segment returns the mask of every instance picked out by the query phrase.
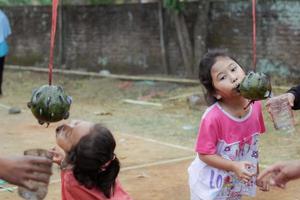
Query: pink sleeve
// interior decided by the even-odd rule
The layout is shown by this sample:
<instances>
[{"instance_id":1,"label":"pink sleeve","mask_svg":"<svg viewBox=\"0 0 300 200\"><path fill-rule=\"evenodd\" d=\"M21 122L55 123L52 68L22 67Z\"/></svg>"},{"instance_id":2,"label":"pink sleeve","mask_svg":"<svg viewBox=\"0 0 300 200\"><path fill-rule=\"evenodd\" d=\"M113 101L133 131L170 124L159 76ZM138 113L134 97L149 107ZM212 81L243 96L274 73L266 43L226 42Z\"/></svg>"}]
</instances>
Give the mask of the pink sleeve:
<instances>
[{"instance_id":1,"label":"pink sleeve","mask_svg":"<svg viewBox=\"0 0 300 200\"><path fill-rule=\"evenodd\" d=\"M258 116L260 125L260 133L264 133L266 131L265 127L264 120L262 112L262 105L261 101L258 101L257 104L258 104L257 107Z\"/></svg>"},{"instance_id":2,"label":"pink sleeve","mask_svg":"<svg viewBox=\"0 0 300 200\"><path fill-rule=\"evenodd\" d=\"M217 133L217 124L215 120L214 120L203 118L201 122L196 143L196 149L195 147L196 152L203 154L207 154L212 155L210 154L215 154L217 150L216 147L218 140Z\"/></svg>"}]
</instances>

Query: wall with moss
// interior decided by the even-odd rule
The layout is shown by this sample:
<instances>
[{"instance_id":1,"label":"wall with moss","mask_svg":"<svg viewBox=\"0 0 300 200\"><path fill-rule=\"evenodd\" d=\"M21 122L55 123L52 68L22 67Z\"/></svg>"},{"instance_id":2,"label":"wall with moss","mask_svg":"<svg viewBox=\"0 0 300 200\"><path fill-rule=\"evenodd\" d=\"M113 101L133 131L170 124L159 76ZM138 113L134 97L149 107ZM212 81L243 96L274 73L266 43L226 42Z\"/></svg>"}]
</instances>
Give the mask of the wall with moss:
<instances>
[{"instance_id":1,"label":"wall with moss","mask_svg":"<svg viewBox=\"0 0 300 200\"><path fill-rule=\"evenodd\" d=\"M283 77L296 78L300 76L300 68L298 59L300 51L300 1L259 0L256 7L257 45L257 64L258 70L266 72ZM207 40L207 45L209 48L220 47L228 48L245 67L251 70L252 58L252 8L251 1L214 1L211 5L208 21L209 25L209 32Z\"/></svg>"},{"instance_id":2,"label":"wall with moss","mask_svg":"<svg viewBox=\"0 0 300 200\"><path fill-rule=\"evenodd\" d=\"M147 4L102 5L92 6L63 6L61 12L56 39L55 58L55 68L79 69L89 71L99 71L103 69L107 69L114 73L141 74L156 74L165 72L162 66L158 14L158 8L156 3ZM300 51L300 1L268 0L258 0L257 5L257 46L258 70L289 78L300 76L300 70L298 62L298 55ZM202 12L198 3L190 3L186 5L184 13L187 21L192 41L201 38L205 41L206 48L228 48L242 65L250 70L252 59L252 26L251 1L237 0L214 0L209 1L200 1L208 3L209 9L208 13ZM13 34L9 39L10 51L7 62L11 64L30 65L41 67L47 67L49 52L51 6L15 6L2 8L9 16L11 22ZM173 21L166 11L164 15L165 21L166 47L169 62L172 69L172 73L179 76L183 74L184 69ZM208 30L204 33L193 33L197 30ZM205 17L205 22L198 22Z\"/></svg>"}]
</instances>

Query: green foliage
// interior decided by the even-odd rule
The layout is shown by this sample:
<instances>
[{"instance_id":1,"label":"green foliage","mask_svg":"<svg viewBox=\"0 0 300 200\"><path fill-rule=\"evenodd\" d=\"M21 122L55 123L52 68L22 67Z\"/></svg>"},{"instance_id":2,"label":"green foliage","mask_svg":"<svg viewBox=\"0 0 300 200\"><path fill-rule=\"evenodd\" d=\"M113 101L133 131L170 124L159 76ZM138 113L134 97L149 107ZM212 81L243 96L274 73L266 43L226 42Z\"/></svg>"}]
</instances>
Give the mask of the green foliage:
<instances>
[{"instance_id":1,"label":"green foliage","mask_svg":"<svg viewBox=\"0 0 300 200\"><path fill-rule=\"evenodd\" d=\"M0 5L26 5L31 4L31 0L0 0Z\"/></svg>"},{"instance_id":2,"label":"green foliage","mask_svg":"<svg viewBox=\"0 0 300 200\"><path fill-rule=\"evenodd\" d=\"M29 5L52 5L52 0L0 0L0 6L12 6ZM115 3L115 0L76 0L60 0L59 3L59 4L70 5L94 5L107 4L111 4ZM123 3L123 0L122 1Z\"/></svg>"},{"instance_id":3,"label":"green foliage","mask_svg":"<svg viewBox=\"0 0 300 200\"><path fill-rule=\"evenodd\" d=\"M50 5L52 4L52 0L0 0L0 5L12 6L27 5L37 5L35 4L42 5Z\"/></svg>"},{"instance_id":4,"label":"green foliage","mask_svg":"<svg viewBox=\"0 0 300 200\"><path fill-rule=\"evenodd\" d=\"M182 12L184 8L184 3L182 1L176 0L164 0L164 7L172 11L178 12Z\"/></svg>"},{"instance_id":5,"label":"green foliage","mask_svg":"<svg viewBox=\"0 0 300 200\"><path fill-rule=\"evenodd\" d=\"M52 0L39 0L39 3L42 5L51 5L52 4ZM60 0L60 1L61 1L62 0Z\"/></svg>"},{"instance_id":6,"label":"green foliage","mask_svg":"<svg viewBox=\"0 0 300 200\"><path fill-rule=\"evenodd\" d=\"M114 2L114 0L89 0L91 2L89 3L93 5L106 4L113 4Z\"/></svg>"}]
</instances>

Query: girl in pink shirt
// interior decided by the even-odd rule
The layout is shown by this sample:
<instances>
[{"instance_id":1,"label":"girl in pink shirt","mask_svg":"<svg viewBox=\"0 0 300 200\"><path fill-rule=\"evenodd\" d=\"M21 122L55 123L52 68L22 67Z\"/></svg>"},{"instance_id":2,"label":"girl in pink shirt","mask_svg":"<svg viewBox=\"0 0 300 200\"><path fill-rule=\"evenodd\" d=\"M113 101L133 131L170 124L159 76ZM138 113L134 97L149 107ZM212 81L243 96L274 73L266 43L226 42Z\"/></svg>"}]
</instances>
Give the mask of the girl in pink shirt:
<instances>
[{"instance_id":1,"label":"girl in pink shirt","mask_svg":"<svg viewBox=\"0 0 300 200\"><path fill-rule=\"evenodd\" d=\"M99 124L96 124L84 121L72 121L56 128L56 141L61 150L57 146L51 150L54 156L53 161L59 164L62 169L61 173L62 191L62 200L132 200L129 196L123 189L117 179L120 168L120 163L114 152L116 144L114 137L108 129Z\"/></svg>"},{"instance_id":2,"label":"girl in pink shirt","mask_svg":"<svg viewBox=\"0 0 300 200\"><path fill-rule=\"evenodd\" d=\"M256 177L258 170L258 143L260 134L265 131L265 126L263 120L261 102L256 102L245 109L249 101L239 94L238 87L245 76L244 72L240 65L223 51L219 50L214 50L208 52L201 61L199 71L199 77L207 92L207 96L211 106L206 110L202 117L195 149L197 156L188 169L189 175L189 183L191 195L191 200L240 200L243 195L254 196L256 189Z\"/></svg>"}]
</instances>

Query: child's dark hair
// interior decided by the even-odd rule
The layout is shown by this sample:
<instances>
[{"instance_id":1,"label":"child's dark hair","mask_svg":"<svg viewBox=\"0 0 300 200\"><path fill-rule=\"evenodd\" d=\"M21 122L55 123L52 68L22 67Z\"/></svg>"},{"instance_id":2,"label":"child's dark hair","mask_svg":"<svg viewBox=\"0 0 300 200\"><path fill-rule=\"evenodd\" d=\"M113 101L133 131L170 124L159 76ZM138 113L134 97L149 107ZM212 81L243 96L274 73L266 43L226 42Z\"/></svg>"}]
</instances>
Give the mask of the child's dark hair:
<instances>
[{"instance_id":1,"label":"child's dark hair","mask_svg":"<svg viewBox=\"0 0 300 200\"><path fill-rule=\"evenodd\" d=\"M229 56L229 55L225 49L211 49L205 54L200 63L199 68L199 77L200 83L204 86L206 90L206 94L205 95L207 103L210 105L216 102L218 100L213 96L215 91L211 75L211 70L212 66L216 63L218 57L226 57L230 58L236 62L236 61L233 57Z\"/></svg>"},{"instance_id":2,"label":"child's dark hair","mask_svg":"<svg viewBox=\"0 0 300 200\"><path fill-rule=\"evenodd\" d=\"M100 124L95 124L88 135L82 137L78 143L71 151L68 159L69 163L73 165L73 173L77 181L86 187L90 189L94 187L99 188L107 198L111 197L114 191L115 183L117 177L120 170L120 163L114 152L116 145L115 140L111 132Z\"/></svg>"}]
</instances>

